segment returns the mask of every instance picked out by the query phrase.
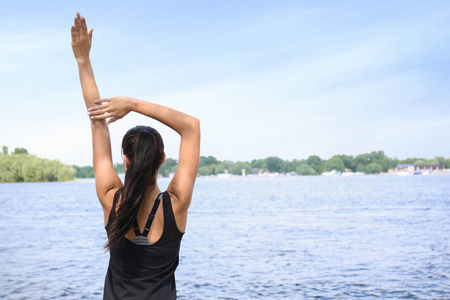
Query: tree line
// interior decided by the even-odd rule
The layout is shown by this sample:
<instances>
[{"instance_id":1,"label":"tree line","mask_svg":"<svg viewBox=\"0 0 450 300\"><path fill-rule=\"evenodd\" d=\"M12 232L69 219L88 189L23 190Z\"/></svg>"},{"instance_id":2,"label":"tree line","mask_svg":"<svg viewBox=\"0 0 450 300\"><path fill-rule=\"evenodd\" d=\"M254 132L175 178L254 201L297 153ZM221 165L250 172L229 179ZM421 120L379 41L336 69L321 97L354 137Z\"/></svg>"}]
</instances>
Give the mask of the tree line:
<instances>
[{"instance_id":1,"label":"tree line","mask_svg":"<svg viewBox=\"0 0 450 300\"><path fill-rule=\"evenodd\" d=\"M251 174L257 172L266 172L291 173L299 175L319 175L324 172L334 170L342 172L346 171L355 172L360 172L368 174L374 174L382 172L387 172L390 168L394 168L400 164L419 164L442 165L446 168L450 168L450 158L436 157L432 159L416 158L409 158L401 160L387 157L383 151L375 151L354 156L348 155L335 155L329 159L323 159L316 155L312 155L305 159L284 160L276 156L268 157L264 159L255 159L251 161L239 161L235 162L226 160L220 161L212 156L200 156L198 175L216 175L222 173L227 169L230 174L241 175L244 168L246 174ZM168 166L162 166L161 171L162 176L176 171L176 160L172 160Z\"/></svg>"},{"instance_id":2,"label":"tree line","mask_svg":"<svg viewBox=\"0 0 450 300\"><path fill-rule=\"evenodd\" d=\"M22 148L15 148L11 154L8 153L8 147L3 146L0 156L0 182L29 182L52 181L66 181L75 179L75 169L71 166L66 165L57 160L51 160L38 157L34 155L30 155L26 149Z\"/></svg>"},{"instance_id":3,"label":"tree line","mask_svg":"<svg viewBox=\"0 0 450 300\"><path fill-rule=\"evenodd\" d=\"M198 175L215 175L223 173L227 170L229 174L241 175L244 168L246 174L261 172L267 172L290 173L300 175L319 175L324 172L334 170L342 172L347 171L371 174L386 172L400 164L418 164L443 165L445 169L450 169L450 158L436 157L432 159L416 158L409 158L401 160L387 157L382 150L355 156L343 155L335 155L329 159L323 159L316 155L312 155L305 159L284 160L276 156L269 157L262 159L254 159L250 161L237 161L219 160L213 156L200 156ZM15 148L11 154L8 153L8 147L3 146L3 151L0 155L0 182L62 181L66 181L78 178L94 178L94 171L92 166L86 166L66 165L57 160L51 160L37 157L29 154L25 148ZM177 159L168 158L159 170L160 175L166 177L175 172L178 164ZM117 173L125 173L124 163L115 163L114 167Z\"/></svg>"}]
</instances>

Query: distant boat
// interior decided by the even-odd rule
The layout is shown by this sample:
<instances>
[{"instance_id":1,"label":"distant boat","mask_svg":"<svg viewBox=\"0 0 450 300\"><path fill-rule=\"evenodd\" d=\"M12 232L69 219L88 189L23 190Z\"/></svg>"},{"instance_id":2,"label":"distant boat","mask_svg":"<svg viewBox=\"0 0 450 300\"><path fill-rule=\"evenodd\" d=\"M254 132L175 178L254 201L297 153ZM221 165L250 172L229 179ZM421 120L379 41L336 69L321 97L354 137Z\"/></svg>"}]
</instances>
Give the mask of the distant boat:
<instances>
[{"instance_id":1,"label":"distant boat","mask_svg":"<svg viewBox=\"0 0 450 300\"><path fill-rule=\"evenodd\" d=\"M408 176L413 174L411 172L403 171L399 171L393 174L396 174L394 175L401 176Z\"/></svg>"},{"instance_id":2,"label":"distant boat","mask_svg":"<svg viewBox=\"0 0 450 300\"><path fill-rule=\"evenodd\" d=\"M217 178L231 178L231 174L228 174L228 170L225 170L225 173L217 174Z\"/></svg>"},{"instance_id":3,"label":"distant boat","mask_svg":"<svg viewBox=\"0 0 450 300\"><path fill-rule=\"evenodd\" d=\"M324 176L337 176L341 175L341 172L339 171L337 171L333 169L332 171L322 173L321 175Z\"/></svg>"},{"instance_id":4,"label":"distant boat","mask_svg":"<svg viewBox=\"0 0 450 300\"><path fill-rule=\"evenodd\" d=\"M365 175L365 173L359 172L344 172L343 171L342 176L346 177L351 176L361 176Z\"/></svg>"},{"instance_id":5,"label":"distant boat","mask_svg":"<svg viewBox=\"0 0 450 300\"><path fill-rule=\"evenodd\" d=\"M429 175L429 171L425 170L422 171L418 170L417 170L412 174L417 175Z\"/></svg>"}]
</instances>

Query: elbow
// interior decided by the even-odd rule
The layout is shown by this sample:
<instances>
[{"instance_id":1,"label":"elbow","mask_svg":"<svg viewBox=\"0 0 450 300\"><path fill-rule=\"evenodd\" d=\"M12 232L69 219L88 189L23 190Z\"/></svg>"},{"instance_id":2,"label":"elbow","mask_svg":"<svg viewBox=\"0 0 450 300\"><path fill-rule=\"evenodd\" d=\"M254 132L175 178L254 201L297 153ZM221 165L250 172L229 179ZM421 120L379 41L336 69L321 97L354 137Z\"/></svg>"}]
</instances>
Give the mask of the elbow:
<instances>
[{"instance_id":1,"label":"elbow","mask_svg":"<svg viewBox=\"0 0 450 300\"><path fill-rule=\"evenodd\" d=\"M191 127L198 131L200 131L200 120L197 118L193 117L192 123Z\"/></svg>"},{"instance_id":2,"label":"elbow","mask_svg":"<svg viewBox=\"0 0 450 300\"><path fill-rule=\"evenodd\" d=\"M193 124L194 132L196 132L196 134L200 136L200 121L199 119L194 117Z\"/></svg>"},{"instance_id":3,"label":"elbow","mask_svg":"<svg viewBox=\"0 0 450 300\"><path fill-rule=\"evenodd\" d=\"M185 126L184 134L191 136L194 135L200 135L200 122L198 118L192 117L189 121L186 127Z\"/></svg>"}]
</instances>

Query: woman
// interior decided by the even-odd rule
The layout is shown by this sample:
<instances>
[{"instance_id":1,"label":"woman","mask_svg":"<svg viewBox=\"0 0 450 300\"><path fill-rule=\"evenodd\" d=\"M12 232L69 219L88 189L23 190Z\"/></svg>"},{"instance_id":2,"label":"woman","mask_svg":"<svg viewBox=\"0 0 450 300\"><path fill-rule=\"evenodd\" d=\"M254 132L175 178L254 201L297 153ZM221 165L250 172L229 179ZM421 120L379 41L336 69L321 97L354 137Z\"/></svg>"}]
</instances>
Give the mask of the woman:
<instances>
[{"instance_id":1,"label":"woman","mask_svg":"<svg viewBox=\"0 0 450 300\"><path fill-rule=\"evenodd\" d=\"M178 261L180 242L186 226L188 208L190 204L198 167L200 138L200 129L198 119L164 106L127 97L120 97L101 99L95 81L89 57L93 30L88 31L85 20L78 12L71 30L73 51L78 64L80 80L85 103L90 117L93 143L93 162L97 195L103 208L105 226L108 236L108 247L110 251L110 260L104 286L104 299L176 299L176 292L174 274ZM155 129L147 126L138 126L129 130L123 138L122 149L126 171L123 185L113 167L108 124L122 118L131 111L135 111L159 121L179 133L181 138L178 168L166 191L161 193L156 181L159 168L165 161L164 147L161 137Z\"/></svg>"}]
</instances>

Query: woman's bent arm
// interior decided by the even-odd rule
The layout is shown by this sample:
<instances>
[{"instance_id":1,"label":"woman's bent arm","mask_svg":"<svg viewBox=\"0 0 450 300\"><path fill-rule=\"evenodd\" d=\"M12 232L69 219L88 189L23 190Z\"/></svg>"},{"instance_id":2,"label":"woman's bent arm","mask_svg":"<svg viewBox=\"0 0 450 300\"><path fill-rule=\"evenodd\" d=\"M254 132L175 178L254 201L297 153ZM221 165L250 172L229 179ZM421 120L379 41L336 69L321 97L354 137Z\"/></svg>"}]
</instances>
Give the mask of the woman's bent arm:
<instances>
[{"instance_id":1,"label":"woman's bent arm","mask_svg":"<svg viewBox=\"0 0 450 300\"><path fill-rule=\"evenodd\" d=\"M95 120L91 119L91 126L93 146L93 165L94 169L97 195L104 209L109 209L112 204L112 198L108 193L113 191L122 186L122 184L113 167L111 149L109 130L105 120ZM92 29L88 34L85 19L78 14L75 20L75 24L72 28L72 47L78 64L80 81L85 104L88 109L94 106L94 100L100 97L95 80L93 71L89 57L90 48L92 36Z\"/></svg>"},{"instance_id":2,"label":"woman's bent arm","mask_svg":"<svg viewBox=\"0 0 450 300\"><path fill-rule=\"evenodd\" d=\"M180 134L181 138L178 167L173 178L168 187L168 191L172 193L178 198L186 210L190 204L194 185L198 170L200 146L200 127L199 120L196 118L170 108L145 101L134 99L134 103L135 111L155 119L165 124Z\"/></svg>"},{"instance_id":3,"label":"woman's bent arm","mask_svg":"<svg viewBox=\"0 0 450 300\"><path fill-rule=\"evenodd\" d=\"M149 102L127 97L115 97L96 101L97 103L106 102L106 103L95 107L90 113L94 120L103 120L110 117L110 122L121 118L131 111L137 112L157 120L175 130L181 137L179 160L177 170L168 188L169 192L176 196L181 204L180 208L187 210L191 200L194 185L197 174L199 160L200 142L200 127L198 119L176 110L164 106Z\"/></svg>"}]
</instances>

